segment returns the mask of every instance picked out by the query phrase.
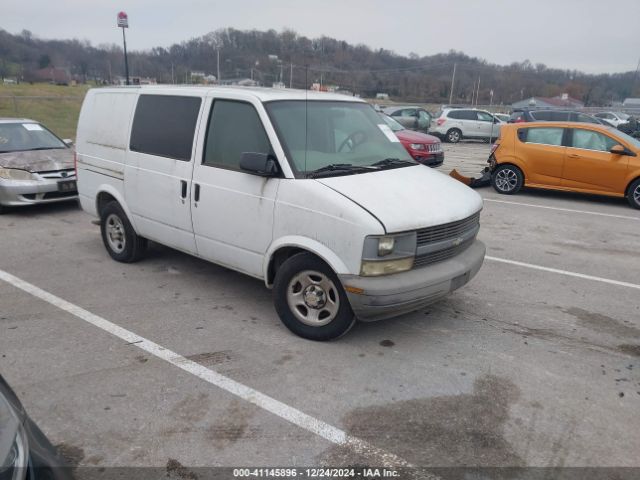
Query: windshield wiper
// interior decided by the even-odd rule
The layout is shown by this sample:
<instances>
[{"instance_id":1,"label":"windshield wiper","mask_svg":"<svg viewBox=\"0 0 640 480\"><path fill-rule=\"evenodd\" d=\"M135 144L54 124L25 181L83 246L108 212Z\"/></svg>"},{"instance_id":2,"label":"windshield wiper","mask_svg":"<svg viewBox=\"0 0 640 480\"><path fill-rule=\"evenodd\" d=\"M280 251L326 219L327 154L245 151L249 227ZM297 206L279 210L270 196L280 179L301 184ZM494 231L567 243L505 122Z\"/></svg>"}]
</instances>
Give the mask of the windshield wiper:
<instances>
[{"instance_id":1,"label":"windshield wiper","mask_svg":"<svg viewBox=\"0 0 640 480\"><path fill-rule=\"evenodd\" d=\"M62 149L66 147L35 147L37 148L33 148L22 150L20 151L32 151L47 150L58 149Z\"/></svg>"},{"instance_id":2,"label":"windshield wiper","mask_svg":"<svg viewBox=\"0 0 640 480\"><path fill-rule=\"evenodd\" d=\"M330 164L307 173L307 178L316 178L322 176L327 176L331 174L336 172L340 172L357 173L367 171L378 170L379 168L370 165L368 166L361 166L343 163L339 164Z\"/></svg>"},{"instance_id":3,"label":"windshield wiper","mask_svg":"<svg viewBox=\"0 0 640 480\"><path fill-rule=\"evenodd\" d=\"M387 158L374 163L373 162L372 166L384 168L383 167L393 168L408 165L416 165L417 163L413 161L408 160L404 160L396 158Z\"/></svg>"}]
</instances>

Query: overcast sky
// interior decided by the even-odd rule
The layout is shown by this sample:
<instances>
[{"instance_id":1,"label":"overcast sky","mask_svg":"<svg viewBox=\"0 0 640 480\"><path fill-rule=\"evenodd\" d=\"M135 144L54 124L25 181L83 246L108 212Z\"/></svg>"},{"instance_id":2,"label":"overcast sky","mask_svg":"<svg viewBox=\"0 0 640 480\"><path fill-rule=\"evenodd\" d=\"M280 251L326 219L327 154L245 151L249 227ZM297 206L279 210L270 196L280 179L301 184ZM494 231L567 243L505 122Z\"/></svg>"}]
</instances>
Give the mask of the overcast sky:
<instances>
[{"instance_id":1,"label":"overcast sky","mask_svg":"<svg viewBox=\"0 0 640 480\"><path fill-rule=\"evenodd\" d=\"M92 44L121 43L121 32L116 27L116 13L124 9L129 15L130 27L127 33L128 47L133 50L170 45L225 27L262 30L290 28L302 35L313 37L325 35L354 43L363 43L375 48L385 48L404 55L414 52L420 55L429 55L454 49L501 64L528 59L534 64L539 62L555 67L577 69L592 73L629 71L636 69L640 52L640 0L313 0L109 0L3 0L0 27L15 34L25 28L40 38L76 38L89 40Z\"/></svg>"}]
</instances>

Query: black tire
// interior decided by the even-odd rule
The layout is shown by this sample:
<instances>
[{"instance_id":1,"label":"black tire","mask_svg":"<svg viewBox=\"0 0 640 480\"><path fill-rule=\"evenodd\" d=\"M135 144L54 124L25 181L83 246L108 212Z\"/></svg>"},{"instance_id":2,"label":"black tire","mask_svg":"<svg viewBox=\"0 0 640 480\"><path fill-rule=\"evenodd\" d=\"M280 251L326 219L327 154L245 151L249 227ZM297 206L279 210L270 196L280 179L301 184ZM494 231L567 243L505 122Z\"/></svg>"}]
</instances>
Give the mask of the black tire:
<instances>
[{"instance_id":1,"label":"black tire","mask_svg":"<svg viewBox=\"0 0 640 480\"><path fill-rule=\"evenodd\" d=\"M448 143L458 143L462 138L462 133L459 129L455 128L453 128L446 132L445 138Z\"/></svg>"},{"instance_id":2,"label":"black tire","mask_svg":"<svg viewBox=\"0 0 640 480\"><path fill-rule=\"evenodd\" d=\"M640 177L630 184L627 193L627 199L632 208L640 209Z\"/></svg>"},{"instance_id":3,"label":"black tire","mask_svg":"<svg viewBox=\"0 0 640 480\"><path fill-rule=\"evenodd\" d=\"M492 172L491 179L491 184L498 193L508 195L512 195L518 193L524 184L524 176L521 170L517 166L509 164L504 164L499 166Z\"/></svg>"},{"instance_id":4,"label":"black tire","mask_svg":"<svg viewBox=\"0 0 640 480\"><path fill-rule=\"evenodd\" d=\"M274 283L274 300L275 308L281 320L289 330L299 336L310 340L321 341L336 339L349 331L356 321L355 317L343 288L337 276L327 264L316 256L309 253L301 253L288 258L277 270ZM311 300L325 299L325 304L316 308L308 307L307 299L305 293L312 289ZM297 279L306 276L305 272L316 274L314 282L306 286ZM295 302L296 288L300 295L298 299L301 303L296 310L290 306L289 301ZM307 322L313 323L313 314L318 316L317 325L305 323L300 317L307 317ZM331 288L319 288L320 294L316 296L315 287L328 284ZM318 278L322 280L322 284L318 282ZM330 312L333 307L335 313Z\"/></svg>"},{"instance_id":5,"label":"black tire","mask_svg":"<svg viewBox=\"0 0 640 480\"><path fill-rule=\"evenodd\" d=\"M147 240L137 235L119 203L115 201L111 201L105 205L100 214L100 223L102 240L110 256L118 262L129 263L135 262L141 259L144 255L147 245ZM120 238L116 238L115 229Z\"/></svg>"}]
</instances>

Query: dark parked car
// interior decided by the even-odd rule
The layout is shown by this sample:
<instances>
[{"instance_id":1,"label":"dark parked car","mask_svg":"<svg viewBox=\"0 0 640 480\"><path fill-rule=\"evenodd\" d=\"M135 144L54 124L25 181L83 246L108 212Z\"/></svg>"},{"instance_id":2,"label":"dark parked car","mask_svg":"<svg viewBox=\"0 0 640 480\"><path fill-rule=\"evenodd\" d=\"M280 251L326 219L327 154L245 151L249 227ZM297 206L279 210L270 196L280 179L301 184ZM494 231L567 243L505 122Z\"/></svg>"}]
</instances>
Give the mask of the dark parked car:
<instances>
[{"instance_id":1,"label":"dark parked car","mask_svg":"<svg viewBox=\"0 0 640 480\"><path fill-rule=\"evenodd\" d=\"M427 132L429 128L432 118L432 114L423 108L416 106L394 106L383 108L383 113L384 113L392 117L407 129L418 130Z\"/></svg>"},{"instance_id":2,"label":"dark parked car","mask_svg":"<svg viewBox=\"0 0 640 480\"><path fill-rule=\"evenodd\" d=\"M517 110L512 113L508 123L516 123L540 121L571 122L580 122L598 124L602 124L602 122L598 119L590 115L581 112L558 110L543 110L528 109L524 110Z\"/></svg>"},{"instance_id":3,"label":"dark parked car","mask_svg":"<svg viewBox=\"0 0 640 480\"><path fill-rule=\"evenodd\" d=\"M72 479L71 468L59 454L35 423L29 417L16 395L0 374L0 480L37 480L41 479L54 480Z\"/></svg>"}]
</instances>

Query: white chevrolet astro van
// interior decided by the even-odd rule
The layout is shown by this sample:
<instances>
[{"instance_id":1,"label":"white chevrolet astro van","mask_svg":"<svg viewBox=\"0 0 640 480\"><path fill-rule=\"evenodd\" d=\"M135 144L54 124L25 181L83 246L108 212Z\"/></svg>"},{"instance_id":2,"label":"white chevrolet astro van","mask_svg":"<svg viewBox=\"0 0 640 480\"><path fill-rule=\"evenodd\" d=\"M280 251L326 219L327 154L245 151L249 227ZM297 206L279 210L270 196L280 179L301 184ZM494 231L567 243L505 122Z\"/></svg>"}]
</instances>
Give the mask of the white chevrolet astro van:
<instances>
[{"instance_id":1,"label":"white chevrolet astro van","mask_svg":"<svg viewBox=\"0 0 640 480\"><path fill-rule=\"evenodd\" d=\"M77 134L77 175L80 201L84 210L100 218L103 242L112 259L128 263L142 258L148 239L264 280L274 291L274 305L283 323L296 334L313 340L328 340L346 333L356 320L376 320L418 310L466 284L480 269L486 248L477 238L482 201L477 193L454 179L414 162L393 133L370 105L352 97L284 89L155 86L90 89L82 105Z\"/></svg>"}]
</instances>

